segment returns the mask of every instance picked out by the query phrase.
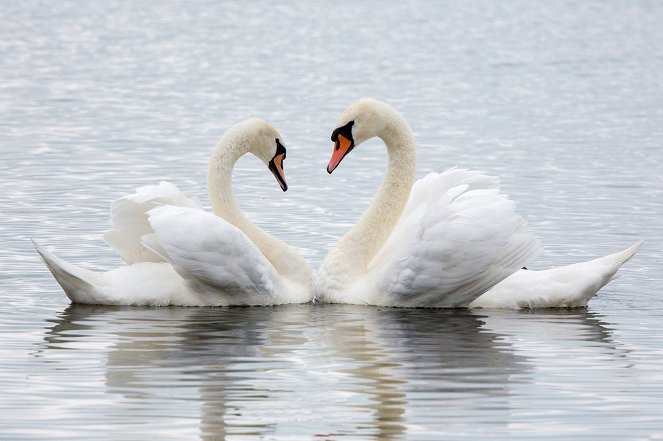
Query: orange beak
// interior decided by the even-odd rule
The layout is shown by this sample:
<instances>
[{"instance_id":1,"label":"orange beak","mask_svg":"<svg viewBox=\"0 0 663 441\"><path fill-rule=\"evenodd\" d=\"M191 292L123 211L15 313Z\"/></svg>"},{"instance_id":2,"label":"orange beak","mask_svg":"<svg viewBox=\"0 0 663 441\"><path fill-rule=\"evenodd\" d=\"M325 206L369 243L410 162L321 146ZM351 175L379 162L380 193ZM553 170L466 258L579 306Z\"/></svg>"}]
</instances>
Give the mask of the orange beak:
<instances>
[{"instance_id":1,"label":"orange beak","mask_svg":"<svg viewBox=\"0 0 663 441\"><path fill-rule=\"evenodd\" d=\"M331 158L327 168L327 172L331 174L340 163L344 157L348 154L353 147L353 144L351 140L340 134L339 134L335 143L334 150Z\"/></svg>"}]
</instances>

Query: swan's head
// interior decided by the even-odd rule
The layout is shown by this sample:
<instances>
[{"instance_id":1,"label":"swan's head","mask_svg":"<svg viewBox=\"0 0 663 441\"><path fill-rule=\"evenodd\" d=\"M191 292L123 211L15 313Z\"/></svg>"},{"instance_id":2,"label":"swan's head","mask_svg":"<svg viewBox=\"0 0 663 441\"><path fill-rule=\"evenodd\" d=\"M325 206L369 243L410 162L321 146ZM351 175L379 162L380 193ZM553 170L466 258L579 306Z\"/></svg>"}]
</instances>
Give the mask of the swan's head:
<instances>
[{"instance_id":1,"label":"swan's head","mask_svg":"<svg viewBox=\"0 0 663 441\"><path fill-rule=\"evenodd\" d=\"M387 115L390 113L391 107L380 101L373 99L362 99L349 107L341 116L330 138L334 144L334 148L331 159L326 170L331 174L349 152L362 143L376 136L380 136L385 129L388 121Z\"/></svg>"},{"instance_id":2,"label":"swan's head","mask_svg":"<svg viewBox=\"0 0 663 441\"><path fill-rule=\"evenodd\" d=\"M278 130L264 120L257 118L251 118L239 124L245 127L249 137L248 148L248 152L253 154L265 163L277 180L283 191L287 191L287 185L283 168L283 162L286 157L286 150L283 139Z\"/></svg>"}]
</instances>

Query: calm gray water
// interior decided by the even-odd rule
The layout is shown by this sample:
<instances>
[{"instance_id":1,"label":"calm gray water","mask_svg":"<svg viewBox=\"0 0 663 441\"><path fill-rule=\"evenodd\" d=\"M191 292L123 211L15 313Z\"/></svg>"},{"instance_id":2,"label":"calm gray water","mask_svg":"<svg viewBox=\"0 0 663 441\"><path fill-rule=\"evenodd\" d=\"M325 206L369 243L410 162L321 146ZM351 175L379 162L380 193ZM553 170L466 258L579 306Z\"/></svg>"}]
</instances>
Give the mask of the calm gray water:
<instances>
[{"instance_id":1,"label":"calm gray water","mask_svg":"<svg viewBox=\"0 0 663 441\"><path fill-rule=\"evenodd\" d=\"M663 6L657 1L348 2L283 2L3 2L0 17L0 439L220 439L319 440L560 439L663 439ZM249 116L261 116L280 128L289 150L285 167L291 190L284 194L257 158L239 161L234 186L243 209L261 226L299 248L316 269L329 246L354 222L373 196L386 163L382 145L374 141L354 152L331 177L324 171L332 149L329 136L342 109L364 95L389 101L409 119L419 141L419 175L457 165L497 175L548 250L531 267L537 269L566 264L617 251L644 237L647 244L585 310L527 312L414 310L346 306L302 305L268 308L114 308L71 305L33 251L29 237L54 248L61 256L91 269L109 269L121 261L103 241L110 201L140 186L168 179L207 204L205 181L207 158L223 130Z\"/></svg>"}]
</instances>

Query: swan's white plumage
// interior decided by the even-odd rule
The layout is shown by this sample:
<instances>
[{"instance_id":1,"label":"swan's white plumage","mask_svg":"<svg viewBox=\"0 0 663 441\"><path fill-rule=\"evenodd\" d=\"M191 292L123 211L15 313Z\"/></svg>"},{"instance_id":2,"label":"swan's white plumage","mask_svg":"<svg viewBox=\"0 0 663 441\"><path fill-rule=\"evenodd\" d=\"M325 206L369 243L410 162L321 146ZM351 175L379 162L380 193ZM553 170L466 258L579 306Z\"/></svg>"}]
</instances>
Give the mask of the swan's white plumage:
<instances>
[{"instance_id":1,"label":"swan's white plumage","mask_svg":"<svg viewBox=\"0 0 663 441\"><path fill-rule=\"evenodd\" d=\"M499 180L476 172L459 169L451 169L441 174L432 173L416 182L405 209L387 241L368 265L366 273L346 288L338 298L345 302L408 307L448 307L465 306L492 286L511 274L540 252L539 242L527 231L525 221L514 213L514 204L499 189Z\"/></svg>"},{"instance_id":2,"label":"swan's white plumage","mask_svg":"<svg viewBox=\"0 0 663 441\"><path fill-rule=\"evenodd\" d=\"M127 195L116 200L111 205L111 218L112 228L104 234L103 238L107 243L115 248L126 263L130 264L149 261L160 262L164 260L145 247L142 242L142 237L153 232L148 220L148 211L160 205L166 205L180 207L200 208L200 204L182 193L174 184L163 181L156 185L151 185L138 188L133 194Z\"/></svg>"},{"instance_id":3,"label":"swan's white plumage","mask_svg":"<svg viewBox=\"0 0 663 441\"><path fill-rule=\"evenodd\" d=\"M117 305L186 306L267 305L310 302L314 293L310 269L296 250L252 224L241 211L232 194L231 181L233 165L244 153L253 153L267 165L278 153L276 138L282 140L281 135L266 122L254 118L235 125L223 135L210 160L208 187L214 213L204 212L195 200L187 197L174 185L166 182L140 188L133 194L120 198L111 205L112 228L105 234L104 239L117 250L128 265L102 273L93 272L64 261L36 244L37 250L56 279L72 302L79 303Z\"/></svg>"},{"instance_id":4,"label":"swan's white plumage","mask_svg":"<svg viewBox=\"0 0 663 441\"><path fill-rule=\"evenodd\" d=\"M214 293L223 292L229 304L273 304L278 290L279 277L272 265L252 242L239 229L211 213L188 207L164 206L149 210L149 221L160 249L156 251L171 264L189 289L208 298L210 303L214 303Z\"/></svg>"},{"instance_id":5,"label":"swan's white plumage","mask_svg":"<svg viewBox=\"0 0 663 441\"><path fill-rule=\"evenodd\" d=\"M640 241L625 250L593 260L541 271L527 270L518 271L495 286L471 303L469 307L478 308L508 308L512 309L531 308L549 308L560 307L565 308L585 307L587 303L598 291L615 277L617 270L637 252L644 242Z\"/></svg>"},{"instance_id":6,"label":"swan's white plumage","mask_svg":"<svg viewBox=\"0 0 663 441\"><path fill-rule=\"evenodd\" d=\"M538 241L527 231L525 221L514 213L514 204L499 189L499 182L496 178L460 169L451 169L441 174L432 173L415 183L407 206L384 247L369 265L367 277L362 281L360 291L369 292L368 287L373 286L376 291L374 298L382 297L378 293L389 293L378 303L404 306L449 307L464 306L495 284L511 274L524 262L531 261L540 251Z\"/></svg>"},{"instance_id":7,"label":"swan's white plumage","mask_svg":"<svg viewBox=\"0 0 663 441\"><path fill-rule=\"evenodd\" d=\"M76 303L106 305L138 305L161 306L169 305L190 306L201 306L207 304L197 294L185 289L181 278L174 270L172 266L166 263L148 262L140 262L130 265L119 267L103 273L94 272L67 262L54 255L35 243L35 247L47 266L72 302Z\"/></svg>"}]
</instances>

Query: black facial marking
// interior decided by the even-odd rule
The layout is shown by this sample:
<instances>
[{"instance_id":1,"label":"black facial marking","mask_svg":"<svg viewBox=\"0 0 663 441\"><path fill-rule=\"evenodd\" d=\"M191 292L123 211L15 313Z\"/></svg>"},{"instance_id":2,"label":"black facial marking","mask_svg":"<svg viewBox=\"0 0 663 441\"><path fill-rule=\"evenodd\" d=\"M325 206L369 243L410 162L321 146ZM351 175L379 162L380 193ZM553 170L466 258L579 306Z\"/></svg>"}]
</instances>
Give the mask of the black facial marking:
<instances>
[{"instance_id":1,"label":"black facial marking","mask_svg":"<svg viewBox=\"0 0 663 441\"><path fill-rule=\"evenodd\" d=\"M354 141L352 135L352 126L354 125L354 121L350 121L345 125L334 130L331 136L331 141L336 143L336 149L340 148L337 142L338 137L339 134L350 140L353 145Z\"/></svg>"},{"instance_id":2,"label":"black facial marking","mask_svg":"<svg viewBox=\"0 0 663 441\"><path fill-rule=\"evenodd\" d=\"M280 155L284 155L282 160L286 160L286 150L284 146L280 142L278 138L274 141L276 141L276 152L274 156L270 161L268 165L269 170L271 171L277 180L283 191L287 191L288 186L283 177L279 171L275 163L275 159Z\"/></svg>"},{"instance_id":3,"label":"black facial marking","mask_svg":"<svg viewBox=\"0 0 663 441\"><path fill-rule=\"evenodd\" d=\"M355 143L352 134L352 126L354 125L354 121L350 121L345 125L334 130L331 136L331 140L334 142L334 146L335 152L339 150L341 146L340 140L338 139L340 135L350 141L350 145L346 151L345 151L341 160L349 153L354 149ZM333 171L327 166L327 171L330 175Z\"/></svg>"},{"instance_id":4,"label":"black facial marking","mask_svg":"<svg viewBox=\"0 0 663 441\"><path fill-rule=\"evenodd\" d=\"M276 151L275 156L277 156L280 154L284 154L284 158L285 160L286 151L285 147L281 144L279 139L278 138L274 141L276 141L277 148Z\"/></svg>"}]
</instances>

